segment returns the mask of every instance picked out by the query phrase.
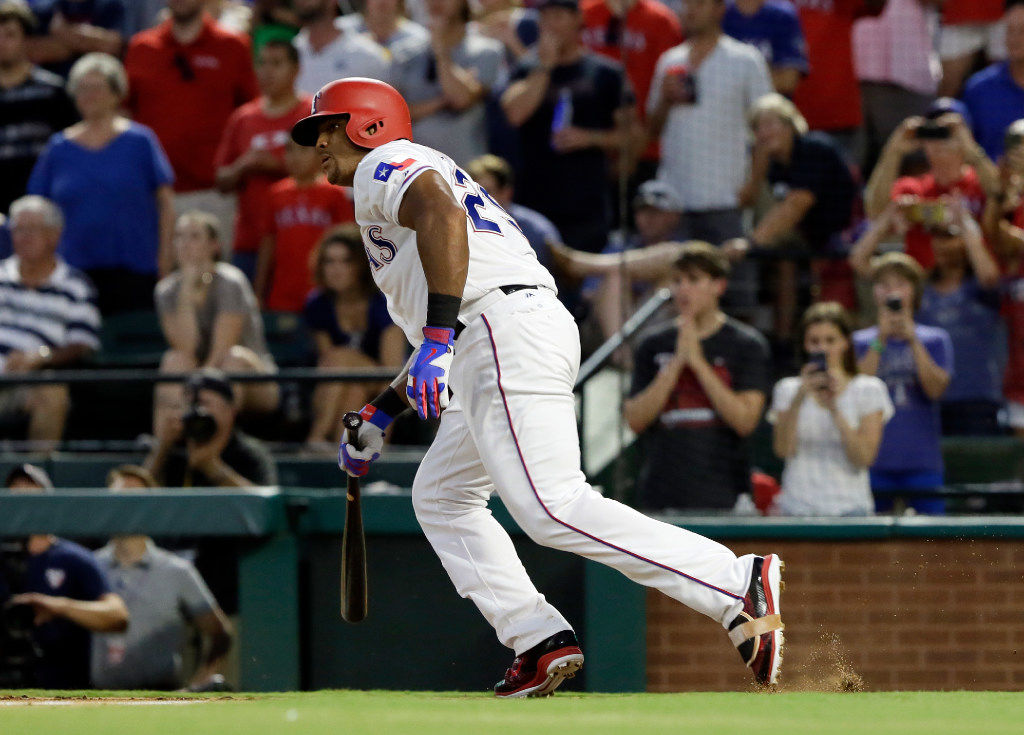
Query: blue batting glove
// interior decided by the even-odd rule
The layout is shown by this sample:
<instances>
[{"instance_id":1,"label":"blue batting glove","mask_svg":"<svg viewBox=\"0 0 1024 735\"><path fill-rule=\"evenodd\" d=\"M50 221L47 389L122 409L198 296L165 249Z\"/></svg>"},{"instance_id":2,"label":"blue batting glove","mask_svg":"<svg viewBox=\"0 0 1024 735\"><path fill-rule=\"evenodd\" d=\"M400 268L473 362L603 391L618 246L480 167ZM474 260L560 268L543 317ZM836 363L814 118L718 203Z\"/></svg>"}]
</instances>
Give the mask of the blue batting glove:
<instances>
[{"instance_id":1,"label":"blue batting glove","mask_svg":"<svg viewBox=\"0 0 1024 735\"><path fill-rule=\"evenodd\" d=\"M448 377L453 357L454 330L450 328L423 327L424 340L419 349L409 373L407 384L407 396L422 420L431 417L437 418L448 405Z\"/></svg>"},{"instance_id":2,"label":"blue batting glove","mask_svg":"<svg viewBox=\"0 0 1024 735\"><path fill-rule=\"evenodd\" d=\"M394 419L372 405L367 404L358 412L364 421L353 438L350 431L345 431L339 448L338 465L353 477L361 477L366 475L370 464L381 456L383 449L384 433Z\"/></svg>"}]
</instances>

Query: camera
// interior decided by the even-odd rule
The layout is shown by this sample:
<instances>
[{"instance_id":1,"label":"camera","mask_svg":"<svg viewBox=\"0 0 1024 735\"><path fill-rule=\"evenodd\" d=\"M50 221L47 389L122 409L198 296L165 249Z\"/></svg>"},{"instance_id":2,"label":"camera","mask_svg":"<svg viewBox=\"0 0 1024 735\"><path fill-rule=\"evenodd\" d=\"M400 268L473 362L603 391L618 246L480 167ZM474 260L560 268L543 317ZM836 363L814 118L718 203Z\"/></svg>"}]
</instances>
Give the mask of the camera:
<instances>
[{"instance_id":1,"label":"camera","mask_svg":"<svg viewBox=\"0 0 1024 735\"><path fill-rule=\"evenodd\" d=\"M808 364L812 365L814 370L817 372L823 372L827 371L827 357L826 353L819 351L809 352L808 359Z\"/></svg>"},{"instance_id":2,"label":"camera","mask_svg":"<svg viewBox=\"0 0 1024 735\"><path fill-rule=\"evenodd\" d=\"M34 613L30 605L9 606L6 600L0 599L0 689L24 688L34 686L34 667L42 657L42 653L34 637ZM28 556L25 539L0 539L0 580L11 594L24 591L24 577Z\"/></svg>"},{"instance_id":3,"label":"camera","mask_svg":"<svg viewBox=\"0 0 1024 735\"><path fill-rule=\"evenodd\" d=\"M951 138L952 132L950 128L931 120L927 120L916 129L915 137L919 140L947 140Z\"/></svg>"},{"instance_id":4,"label":"camera","mask_svg":"<svg viewBox=\"0 0 1024 735\"><path fill-rule=\"evenodd\" d=\"M885 299L885 305L887 309L893 312L898 312L902 310L904 304L900 296L890 296Z\"/></svg>"},{"instance_id":5,"label":"camera","mask_svg":"<svg viewBox=\"0 0 1024 735\"><path fill-rule=\"evenodd\" d=\"M210 441L216 433L218 428L216 420L212 414L199 403L199 392L204 386L203 376L197 376L189 381L186 391L189 398L189 405L182 417L183 433L186 439L202 444Z\"/></svg>"}]
</instances>

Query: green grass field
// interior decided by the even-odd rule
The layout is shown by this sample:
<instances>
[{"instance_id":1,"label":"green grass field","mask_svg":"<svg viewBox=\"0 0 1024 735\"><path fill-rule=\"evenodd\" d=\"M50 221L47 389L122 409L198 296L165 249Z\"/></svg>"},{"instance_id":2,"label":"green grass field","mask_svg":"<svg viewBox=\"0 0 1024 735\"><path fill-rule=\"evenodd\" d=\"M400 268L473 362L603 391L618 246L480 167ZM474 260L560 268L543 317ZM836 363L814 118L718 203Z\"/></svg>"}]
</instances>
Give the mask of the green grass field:
<instances>
[{"instance_id":1,"label":"green grass field","mask_svg":"<svg viewBox=\"0 0 1024 735\"><path fill-rule=\"evenodd\" d=\"M105 697L125 697L125 693L90 693L81 698L48 705L40 700L67 694L0 692L0 732L4 735L199 735L207 733L243 733L247 735L282 735L370 733L374 735L547 734L571 735L673 733L680 734L779 735L841 733L845 735L895 735L967 733L990 735L1024 732L1024 694L983 692L827 693L705 693L614 695L561 693L548 699L498 701L489 695L456 693L323 691L314 693L235 695L230 700L196 696L191 703L157 705L150 702L124 702ZM136 694L142 700L156 695Z\"/></svg>"}]
</instances>

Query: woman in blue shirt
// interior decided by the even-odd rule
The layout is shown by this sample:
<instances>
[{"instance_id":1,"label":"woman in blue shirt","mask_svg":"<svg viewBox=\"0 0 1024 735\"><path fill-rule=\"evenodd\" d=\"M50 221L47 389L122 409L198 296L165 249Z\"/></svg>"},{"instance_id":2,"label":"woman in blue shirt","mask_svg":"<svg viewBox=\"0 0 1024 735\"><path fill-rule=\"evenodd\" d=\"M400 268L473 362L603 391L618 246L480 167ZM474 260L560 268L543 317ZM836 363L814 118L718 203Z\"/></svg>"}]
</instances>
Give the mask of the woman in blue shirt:
<instances>
[{"instance_id":1,"label":"woman in blue shirt","mask_svg":"<svg viewBox=\"0 0 1024 735\"><path fill-rule=\"evenodd\" d=\"M89 274L97 288L99 307L104 315L120 311L153 309L152 293L159 274L170 272L173 257L170 248L174 219L172 186L174 173L153 131L118 114L119 106L127 91L127 78L121 62L107 54L91 53L82 57L71 70L68 87L83 120L53 136L37 161L28 185L28 192L48 197L60 206L67 221L58 251L67 262Z\"/></svg>"},{"instance_id":2,"label":"woman in blue shirt","mask_svg":"<svg viewBox=\"0 0 1024 735\"><path fill-rule=\"evenodd\" d=\"M385 299L372 280L359 229L356 225L345 225L328 232L313 255L313 279L319 288L311 293L304 309L304 319L314 337L318 355L318 366L325 369L362 368L391 365L397 370L405 363L407 348L404 333L391 320ZM368 402L381 387L372 383L343 383L323 383L318 386L313 401L314 418L307 440L312 446L326 441L335 446L340 438L342 414Z\"/></svg>"}]
</instances>

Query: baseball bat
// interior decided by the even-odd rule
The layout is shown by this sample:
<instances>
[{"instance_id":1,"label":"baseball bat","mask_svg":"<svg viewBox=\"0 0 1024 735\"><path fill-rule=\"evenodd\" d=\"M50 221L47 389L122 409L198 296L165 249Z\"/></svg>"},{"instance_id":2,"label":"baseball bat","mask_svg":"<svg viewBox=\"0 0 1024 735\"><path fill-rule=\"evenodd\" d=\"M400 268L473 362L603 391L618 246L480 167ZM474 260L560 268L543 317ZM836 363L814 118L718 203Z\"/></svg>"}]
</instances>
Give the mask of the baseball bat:
<instances>
[{"instance_id":1,"label":"baseball bat","mask_svg":"<svg viewBox=\"0 0 1024 735\"><path fill-rule=\"evenodd\" d=\"M346 512L342 543L340 588L341 592L341 617L349 623L359 623L367 616L368 594L365 539L361 512L359 479L348 475L347 480ZM356 443L358 431L363 421L362 417L356 412L347 412L343 418L343 424L348 432L349 443L361 449Z\"/></svg>"}]
</instances>

